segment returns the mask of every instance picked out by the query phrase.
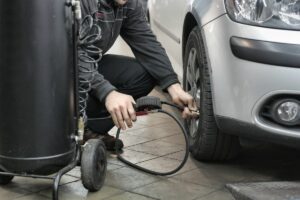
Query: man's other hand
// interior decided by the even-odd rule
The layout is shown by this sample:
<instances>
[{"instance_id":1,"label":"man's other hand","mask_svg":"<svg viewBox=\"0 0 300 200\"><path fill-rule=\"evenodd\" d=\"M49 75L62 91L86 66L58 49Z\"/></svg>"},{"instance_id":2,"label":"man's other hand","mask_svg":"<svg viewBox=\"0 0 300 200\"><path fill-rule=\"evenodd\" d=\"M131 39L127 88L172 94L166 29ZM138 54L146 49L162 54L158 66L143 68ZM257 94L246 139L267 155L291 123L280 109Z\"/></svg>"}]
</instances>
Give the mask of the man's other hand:
<instances>
[{"instance_id":1,"label":"man's other hand","mask_svg":"<svg viewBox=\"0 0 300 200\"><path fill-rule=\"evenodd\" d=\"M182 116L184 119L189 118L194 118L198 117L198 114L191 111L197 111L198 109L196 103L194 99L191 95L184 91L180 84L177 83L172 85L167 89L171 97L173 102L176 104L184 107L184 109L182 113Z\"/></svg>"},{"instance_id":2,"label":"man's other hand","mask_svg":"<svg viewBox=\"0 0 300 200\"><path fill-rule=\"evenodd\" d=\"M125 94L120 93L116 91L113 91L108 94L106 98L105 103L106 108L111 115L114 122L117 127L123 129L121 130L126 130L126 127L125 123L128 125L126 126L130 128L133 126L133 122L136 121L136 115L135 110L133 106L133 104L135 104L133 97Z\"/></svg>"}]
</instances>

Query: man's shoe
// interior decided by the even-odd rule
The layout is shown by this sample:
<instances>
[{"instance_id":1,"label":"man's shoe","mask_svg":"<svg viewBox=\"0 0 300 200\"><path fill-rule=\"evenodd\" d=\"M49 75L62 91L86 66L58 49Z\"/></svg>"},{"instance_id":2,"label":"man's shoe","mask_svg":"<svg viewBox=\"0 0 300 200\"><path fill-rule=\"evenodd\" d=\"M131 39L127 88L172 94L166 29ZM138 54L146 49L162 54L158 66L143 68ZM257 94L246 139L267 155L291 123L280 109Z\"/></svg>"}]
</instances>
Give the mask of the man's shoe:
<instances>
[{"instance_id":1,"label":"man's shoe","mask_svg":"<svg viewBox=\"0 0 300 200\"><path fill-rule=\"evenodd\" d=\"M108 151L115 151L115 147L117 147L118 150L121 150L124 146L123 141L112 136L107 133L105 134L101 134L95 133L89 130L86 130L84 134L84 136L83 143L87 142L90 139L101 139L104 143Z\"/></svg>"},{"instance_id":2,"label":"man's shoe","mask_svg":"<svg viewBox=\"0 0 300 200\"><path fill-rule=\"evenodd\" d=\"M113 136L112 136L107 133L104 135L102 135L102 141L103 141L105 145L107 150L110 151L115 151L117 147L117 150L121 150L124 146L123 142L121 141L123 140L117 139Z\"/></svg>"},{"instance_id":3,"label":"man's shoe","mask_svg":"<svg viewBox=\"0 0 300 200\"><path fill-rule=\"evenodd\" d=\"M86 143L88 140L93 139L100 139L101 137L101 135L97 133L95 133L91 131L88 129L86 130L85 130L83 138L83 143Z\"/></svg>"}]
</instances>

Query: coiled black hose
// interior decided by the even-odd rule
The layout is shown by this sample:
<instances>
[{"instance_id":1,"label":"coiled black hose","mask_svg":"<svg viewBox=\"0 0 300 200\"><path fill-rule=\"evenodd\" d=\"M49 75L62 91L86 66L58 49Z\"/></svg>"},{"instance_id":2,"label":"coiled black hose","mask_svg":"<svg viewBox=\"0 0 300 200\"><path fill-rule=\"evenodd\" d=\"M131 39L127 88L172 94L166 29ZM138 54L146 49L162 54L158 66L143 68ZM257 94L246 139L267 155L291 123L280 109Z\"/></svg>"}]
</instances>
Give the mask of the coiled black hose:
<instances>
[{"instance_id":1,"label":"coiled black hose","mask_svg":"<svg viewBox=\"0 0 300 200\"><path fill-rule=\"evenodd\" d=\"M79 111L80 115L85 123L86 123L88 119L86 114L87 102L89 97L89 93L92 87L91 83L95 77L95 74L98 73L98 63L102 57L102 50L93 44L98 42L102 37L101 28L95 23L93 17L90 15L86 15L80 24L79 36L78 41L78 58L79 84L78 88L79 98Z\"/></svg>"}]
</instances>

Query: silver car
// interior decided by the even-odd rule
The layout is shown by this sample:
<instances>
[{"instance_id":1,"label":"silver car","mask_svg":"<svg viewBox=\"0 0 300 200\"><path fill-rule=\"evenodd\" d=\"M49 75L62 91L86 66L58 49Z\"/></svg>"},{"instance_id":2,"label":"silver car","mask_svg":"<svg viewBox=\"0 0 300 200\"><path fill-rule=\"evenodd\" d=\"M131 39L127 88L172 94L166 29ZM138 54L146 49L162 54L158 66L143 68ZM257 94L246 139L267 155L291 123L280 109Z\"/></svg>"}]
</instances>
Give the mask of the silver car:
<instances>
[{"instance_id":1,"label":"silver car","mask_svg":"<svg viewBox=\"0 0 300 200\"><path fill-rule=\"evenodd\" d=\"M191 151L195 158L202 160L224 161L233 158L238 154L240 147L240 138L246 138L267 141L296 147L300 147L300 0L149 0L150 23L153 30L173 61L175 69L182 78L185 89L196 98L201 114L199 119L186 122L191 138Z\"/></svg>"}]
</instances>

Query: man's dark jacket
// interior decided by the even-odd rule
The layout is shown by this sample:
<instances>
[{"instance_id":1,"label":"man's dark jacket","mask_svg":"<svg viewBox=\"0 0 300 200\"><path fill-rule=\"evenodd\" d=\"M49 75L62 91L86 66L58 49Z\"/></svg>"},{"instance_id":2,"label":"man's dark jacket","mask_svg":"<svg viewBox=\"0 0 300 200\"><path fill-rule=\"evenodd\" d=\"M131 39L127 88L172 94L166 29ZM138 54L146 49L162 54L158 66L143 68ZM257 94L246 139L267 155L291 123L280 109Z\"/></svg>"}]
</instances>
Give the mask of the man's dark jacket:
<instances>
[{"instance_id":1,"label":"man's dark jacket","mask_svg":"<svg viewBox=\"0 0 300 200\"><path fill-rule=\"evenodd\" d=\"M103 50L103 54L111 48L119 35L123 38L130 47L134 54L137 60L164 90L171 85L178 82L178 78L173 69L165 51L152 32L146 20L142 4L139 0L130 0L123 6L117 6L113 0L82 0L82 7L83 15L92 14L102 30L102 40L96 45ZM100 74L97 74L92 82L92 95L98 98L102 102L104 102L105 98L112 91L117 89L112 85Z\"/></svg>"}]
</instances>

